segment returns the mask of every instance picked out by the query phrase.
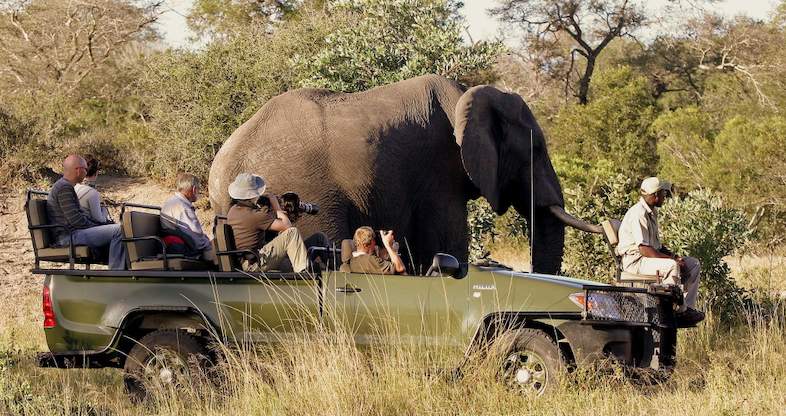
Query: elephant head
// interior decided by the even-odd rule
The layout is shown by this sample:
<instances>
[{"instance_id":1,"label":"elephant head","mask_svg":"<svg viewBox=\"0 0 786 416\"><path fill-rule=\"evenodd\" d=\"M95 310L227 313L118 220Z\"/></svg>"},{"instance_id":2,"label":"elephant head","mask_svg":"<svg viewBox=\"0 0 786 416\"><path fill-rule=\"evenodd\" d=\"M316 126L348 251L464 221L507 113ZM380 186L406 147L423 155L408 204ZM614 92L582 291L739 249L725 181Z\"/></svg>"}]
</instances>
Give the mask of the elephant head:
<instances>
[{"instance_id":1,"label":"elephant head","mask_svg":"<svg viewBox=\"0 0 786 416\"><path fill-rule=\"evenodd\" d=\"M478 86L470 89L463 94L456 105L454 131L464 168L471 181L488 201L496 213L503 214L512 205L527 221L533 253L533 271L547 273L558 273L561 264L564 246L564 226L569 225L584 231L598 233L602 230L599 226L584 222L566 213L560 183L549 158L543 133L529 108L519 95L503 92L491 86Z\"/></svg>"}]
</instances>

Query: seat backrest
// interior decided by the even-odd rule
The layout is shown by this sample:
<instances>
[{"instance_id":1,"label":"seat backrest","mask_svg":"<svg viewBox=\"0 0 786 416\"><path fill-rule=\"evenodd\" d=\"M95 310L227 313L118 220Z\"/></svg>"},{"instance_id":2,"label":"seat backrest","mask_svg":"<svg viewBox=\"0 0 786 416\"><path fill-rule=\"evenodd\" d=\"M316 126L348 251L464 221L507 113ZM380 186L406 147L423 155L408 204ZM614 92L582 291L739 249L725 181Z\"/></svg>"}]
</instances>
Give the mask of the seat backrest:
<instances>
[{"instance_id":1,"label":"seat backrest","mask_svg":"<svg viewBox=\"0 0 786 416\"><path fill-rule=\"evenodd\" d=\"M217 222L214 229L217 252L231 251L236 250L235 241L233 231L231 226L225 222ZM221 271L231 271L242 268L241 266L238 255L218 255L219 266Z\"/></svg>"},{"instance_id":2,"label":"seat backrest","mask_svg":"<svg viewBox=\"0 0 786 416\"><path fill-rule=\"evenodd\" d=\"M621 224L621 221L614 219L604 220L601 224L607 241L611 246L616 247L619 242L619 237L618 235Z\"/></svg>"},{"instance_id":3,"label":"seat backrest","mask_svg":"<svg viewBox=\"0 0 786 416\"><path fill-rule=\"evenodd\" d=\"M125 238L129 238L151 236L161 236L160 214L138 211L124 211L121 218L122 227L122 231ZM127 242L126 245L130 261L134 262L146 257L154 257L162 253L162 248L159 242L152 240L141 240L133 242Z\"/></svg>"},{"instance_id":4,"label":"seat backrest","mask_svg":"<svg viewBox=\"0 0 786 416\"><path fill-rule=\"evenodd\" d=\"M25 205L27 211L29 226L37 226L49 224L47 212L47 203L46 199L33 198L29 195ZM49 229L31 229L31 239L33 240L35 249L41 249L50 247L53 242Z\"/></svg>"},{"instance_id":5,"label":"seat backrest","mask_svg":"<svg viewBox=\"0 0 786 416\"><path fill-rule=\"evenodd\" d=\"M608 220L604 220L601 224L604 234L604 236L608 244L610 252L617 266L618 275L614 278L619 279L619 273L622 269L621 256L618 255L616 249L619 243L619 230L621 225L621 221L614 219L610 219Z\"/></svg>"},{"instance_id":6,"label":"seat backrest","mask_svg":"<svg viewBox=\"0 0 786 416\"><path fill-rule=\"evenodd\" d=\"M346 263L352 258L352 254L356 249L355 245L354 240L350 239L344 239L341 243L341 259L342 263Z\"/></svg>"}]
</instances>

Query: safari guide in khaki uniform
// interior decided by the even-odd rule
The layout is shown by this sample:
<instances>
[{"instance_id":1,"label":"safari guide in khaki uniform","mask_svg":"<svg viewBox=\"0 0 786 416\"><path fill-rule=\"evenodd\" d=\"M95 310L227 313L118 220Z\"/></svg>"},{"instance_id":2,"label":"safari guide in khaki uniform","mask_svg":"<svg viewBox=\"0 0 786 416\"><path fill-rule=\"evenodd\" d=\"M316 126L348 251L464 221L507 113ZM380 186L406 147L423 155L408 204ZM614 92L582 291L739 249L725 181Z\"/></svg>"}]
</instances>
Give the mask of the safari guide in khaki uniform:
<instances>
[{"instance_id":1,"label":"safari guide in khaki uniform","mask_svg":"<svg viewBox=\"0 0 786 416\"><path fill-rule=\"evenodd\" d=\"M655 177L650 177L643 180L640 189L641 199L627 211L619 230L619 242L616 253L622 257L622 267L626 272L643 275L661 276L663 283L682 286L686 299L675 316L683 323L689 325L697 323L704 319L704 313L695 309L700 279L700 262L692 257L682 257L673 253L660 243L657 214L659 209L671 194L672 188L670 183Z\"/></svg>"}]
</instances>

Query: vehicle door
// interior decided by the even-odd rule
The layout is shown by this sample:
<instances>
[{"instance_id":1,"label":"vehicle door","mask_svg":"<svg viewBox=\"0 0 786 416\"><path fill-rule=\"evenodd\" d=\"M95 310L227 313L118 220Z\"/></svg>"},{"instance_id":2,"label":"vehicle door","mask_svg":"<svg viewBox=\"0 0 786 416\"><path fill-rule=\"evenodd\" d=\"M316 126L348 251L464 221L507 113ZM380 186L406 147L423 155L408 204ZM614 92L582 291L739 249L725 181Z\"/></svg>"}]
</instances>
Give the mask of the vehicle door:
<instances>
[{"instance_id":1,"label":"vehicle door","mask_svg":"<svg viewBox=\"0 0 786 416\"><path fill-rule=\"evenodd\" d=\"M461 328L461 311L467 300L468 290L466 284L450 277L430 277L407 275L378 275L336 272L331 279L327 280L326 301L327 320L352 334L358 344L397 343L424 345L441 345L457 338L456 334Z\"/></svg>"},{"instance_id":2,"label":"vehicle door","mask_svg":"<svg viewBox=\"0 0 786 416\"><path fill-rule=\"evenodd\" d=\"M281 342L289 335L297 336L305 331L311 332L319 325L320 313L320 303L319 299L320 281L312 275L292 273L254 273L230 280L225 279L217 286L221 288L218 301L225 312L223 325L229 325L230 336L239 341Z\"/></svg>"}]
</instances>

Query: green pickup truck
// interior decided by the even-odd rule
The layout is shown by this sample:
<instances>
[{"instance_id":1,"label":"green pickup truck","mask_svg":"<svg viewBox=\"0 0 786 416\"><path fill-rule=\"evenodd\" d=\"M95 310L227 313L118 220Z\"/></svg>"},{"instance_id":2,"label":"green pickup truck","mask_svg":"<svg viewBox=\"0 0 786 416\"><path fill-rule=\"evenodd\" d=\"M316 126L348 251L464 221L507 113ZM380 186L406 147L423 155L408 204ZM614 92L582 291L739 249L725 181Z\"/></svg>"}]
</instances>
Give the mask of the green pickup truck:
<instances>
[{"instance_id":1,"label":"green pickup truck","mask_svg":"<svg viewBox=\"0 0 786 416\"><path fill-rule=\"evenodd\" d=\"M678 289L657 284L634 287L613 286L566 277L514 271L498 263L460 264L452 255L436 254L431 268L423 275L372 275L340 272L336 257L345 250L332 250L333 259L324 269L306 273L250 273L239 270L237 256L248 254L226 246L228 226L217 227L217 250L221 265L219 270L195 270L196 264L168 253L156 234L158 215L127 210L120 215L129 255L129 271L91 269L89 264L98 261L80 247L53 248L46 234L53 225L45 223L45 201L30 194L27 206L28 218L36 261L33 273L45 275L43 290L44 329L49 351L39 354L39 366L63 368L93 368L112 367L124 369L126 386L133 397L144 397L146 382L169 383L176 375L172 361L160 357L174 357L175 361L209 365L216 341L230 346L251 341L261 345L286 341L291 336L316 331L348 330L359 346L404 343L456 351L450 374L461 374L461 366L475 354L482 354L503 338L508 341L499 361L500 379L518 389L539 394L549 389L565 371L614 361L632 373L668 375L675 362L677 324L674 319L674 305L683 299ZM68 269L42 267L40 261L70 262ZM74 265L80 263L89 265L82 270Z\"/></svg>"}]
</instances>

